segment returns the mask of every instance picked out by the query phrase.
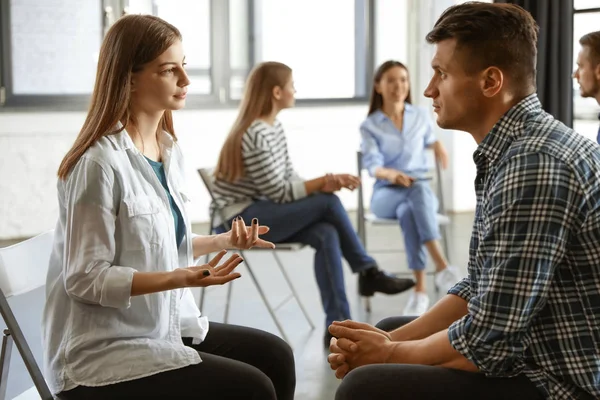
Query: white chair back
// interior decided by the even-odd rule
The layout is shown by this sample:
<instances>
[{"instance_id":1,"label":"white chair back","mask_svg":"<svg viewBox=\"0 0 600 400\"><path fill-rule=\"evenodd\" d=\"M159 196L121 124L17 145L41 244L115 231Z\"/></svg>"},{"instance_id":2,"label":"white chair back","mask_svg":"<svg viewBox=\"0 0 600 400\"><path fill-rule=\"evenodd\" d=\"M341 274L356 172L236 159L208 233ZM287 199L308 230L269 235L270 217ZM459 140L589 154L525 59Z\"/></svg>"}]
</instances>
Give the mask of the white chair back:
<instances>
[{"instance_id":1,"label":"white chair back","mask_svg":"<svg viewBox=\"0 0 600 400\"><path fill-rule=\"evenodd\" d=\"M45 285L50 256L54 238L54 231L52 230L17 244L4 248L0 248L0 288L6 297L8 298L29 292Z\"/></svg>"},{"instance_id":2,"label":"white chair back","mask_svg":"<svg viewBox=\"0 0 600 400\"><path fill-rule=\"evenodd\" d=\"M32 348L41 360L40 317L46 296L41 292L45 284L54 238L54 231L52 230L12 246L0 249L0 328L4 323L7 328L0 337L1 341L0 356L0 400L7 395L11 398L49 400L53 398L36 361ZM14 343L22 360L15 359L11 363ZM34 388L27 381L27 374L32 379ZM40 303L38 308L31 302ZM6 301L12 297L11 302ZM10 382L12 387L8 388Z\"/></svg>"}]
</instances>

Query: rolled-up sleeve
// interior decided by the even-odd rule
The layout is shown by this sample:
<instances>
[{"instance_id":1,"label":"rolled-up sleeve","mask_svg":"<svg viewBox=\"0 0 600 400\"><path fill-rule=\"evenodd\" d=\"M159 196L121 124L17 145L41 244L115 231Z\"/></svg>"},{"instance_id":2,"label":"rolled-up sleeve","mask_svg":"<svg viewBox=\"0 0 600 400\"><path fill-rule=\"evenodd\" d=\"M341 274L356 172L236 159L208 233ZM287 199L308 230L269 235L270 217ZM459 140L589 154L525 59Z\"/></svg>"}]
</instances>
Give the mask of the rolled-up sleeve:
<instances>
[{"instance_id":1,"label":"rolled-up sleeve","mask_svg":"<svg viewBox=\"0 0 600 400\"><path fill-rule=\"evenodd\" d=\"M117 308L126 308L130 307L131 287L135 268L113 265L115 254L115 237L116 205L113 196L113 187L114 179L97 162L83 157L74 168L68 178L65 189L66 224L65 231L64 283L67 294L74 299L85 303Z\"/></svg>"},{"instance_id":2,"label":"rolled-up sleeve","mask_svg":"<svg viewBox=\"0 0 600 400\"><path fill-rule=\"evenodd\" d=\"M470 281L467 276L457 283L449 290L447 294L455 295L463 299L468 302L471 298Z\"/></svg>"},{"instance_id":3,"label":"rolled-up sleeve","mask_svg":"<svg viewBox=\"0 0 600 400\"><path fill-rule=\"evenodd\" d=\"M476 258L481 264L481 274L477 280L477 292L471 294L468 304L468 314L449 327L448 336L453 347L473 363L488 376L509 377L519 374L524 368L524 354L529 345L529 333L532 322L545 306L556 268L565 255L568 241L579 221L583 199L573 173L561 162L548 155L538 153L514 156L504 167L500 167L494 181L490 183L488 211L484 217L486 230L478 246ZM460 296L464 291L460 282L451 292Z\"/></svg>"},{"instance_id":4,"label":"rolled-up sleeve","mask_svg":"<svg viewBox=\"0 0 600 400\"><path fill-rule=\"evenodd\" d=\"M379 144L370 130L367 121L360 126L361 140L361 147L363 167L369 172L370 176L374 177L376 169L384 166L384 156L379 148Z\"/></svg>"}]
</instances>

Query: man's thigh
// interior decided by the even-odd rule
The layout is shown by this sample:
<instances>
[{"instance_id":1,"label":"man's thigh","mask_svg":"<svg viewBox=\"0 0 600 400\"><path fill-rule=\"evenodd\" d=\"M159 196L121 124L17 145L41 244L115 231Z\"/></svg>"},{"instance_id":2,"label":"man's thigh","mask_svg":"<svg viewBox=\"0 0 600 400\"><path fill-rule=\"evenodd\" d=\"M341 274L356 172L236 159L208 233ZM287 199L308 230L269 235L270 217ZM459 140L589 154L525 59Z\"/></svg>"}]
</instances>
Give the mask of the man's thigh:
<instances>
[{"instance_id":1,"label":"man's thigh","mask_svg":"<svg viewBox=\"0 0 600 400\"><path fill-rule=\"evenodd\" d=\"M476 399L497 400L516 399L539 400L544 399L531 381L524 376L512 378L487 378L483 374L438 367L418 365L396 364L375 364L358 368L350 372L343 380L336 394L336 400L347 400L371 398L375 399L412 400L453 400Z\"/></svg>"}]
</instances>

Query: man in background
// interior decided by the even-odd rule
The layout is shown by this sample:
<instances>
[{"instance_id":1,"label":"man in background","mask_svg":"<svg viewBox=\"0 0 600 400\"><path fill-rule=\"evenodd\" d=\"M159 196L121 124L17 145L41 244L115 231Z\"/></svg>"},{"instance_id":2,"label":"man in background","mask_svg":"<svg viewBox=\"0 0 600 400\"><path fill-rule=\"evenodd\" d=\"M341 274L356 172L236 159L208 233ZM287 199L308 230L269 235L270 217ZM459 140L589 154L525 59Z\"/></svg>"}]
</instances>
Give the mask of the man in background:
<instances>
[{"instance_id":1,"label":"man in background","mask_svg":"<svg viewBox=\"0 0 600 400\"><path fill-rule=\"evenodd\" d=\"M580 95L585 98L591 97L595 99L600 106L600 31L596 31L587 34L580 38L579 42L581 46L577 59L577 68L572 75L577 81L580 86ZM600 143L600 126L597 137L597 142Z\"/></svg>"}]
</instances>

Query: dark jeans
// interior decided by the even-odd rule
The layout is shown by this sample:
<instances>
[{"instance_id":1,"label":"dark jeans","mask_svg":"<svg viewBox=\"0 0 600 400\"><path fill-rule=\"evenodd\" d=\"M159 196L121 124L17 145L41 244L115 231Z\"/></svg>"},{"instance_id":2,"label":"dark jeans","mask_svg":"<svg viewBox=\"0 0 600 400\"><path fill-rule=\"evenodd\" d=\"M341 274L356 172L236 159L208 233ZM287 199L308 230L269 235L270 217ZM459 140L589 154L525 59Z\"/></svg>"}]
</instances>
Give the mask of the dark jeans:
<instances>
[{"instance_id":1,"label":"dark jeans","mask_svg":"<svg viewBox=\"0 0 600 400\"><path fill-rule=\"evenodd\" d=\"M512 378L489 378L482 374L446 368L420 365L398 364L374 364L360 367L350 372L343 380L336 393L336 400L370 399L417 400L436 400L440 399L451 400L477 399L496 400L517 399L542 400L543 396L529 379L523 375ZM377 324L378 328L388 331L393 330L411 321L417 317L390 317Z\"/></svg>"},{"instance_id":2,"label":"dark jeans","mask_svg":"<svg viewBox=\"0 0 600 400\"><path fill-rule=\"evenodd\" d=\"M252 399L293 400L296 380L294 358L290 346L278 337L269 333L251 328L211 322L209 332L205 340L200 345L191 345L191 339L184 338L184 344L198 350L203 361L199 364L157 374L136 380L98 387L89 387L79 386L72 390L61 393L58 398L67 400L78 399L93 400L123 398L202 399Z\"/></svg>"},{"instance_id":3,"label":"dark jeans","mask_svg":"<svg viewBox=\"0 0 600 400\"><path fill-rule=\"evenodd\" d=\"M329 326L334 320L350 319L350 309L346 295L342 264L342 255L347 261L354 273L376 266L375 260L367 254L354 229L342 204L335 194L315 194L294 202L284 204L280 204L269 201L257 201L241 212L241 216L248 225L253 218L258 218L261 225L267 225L272 229L261 238L277 243L299 242L310 246L316 250L314 264L315 274L326 316L325 326Z\"/></svg>"}]
</instances>

